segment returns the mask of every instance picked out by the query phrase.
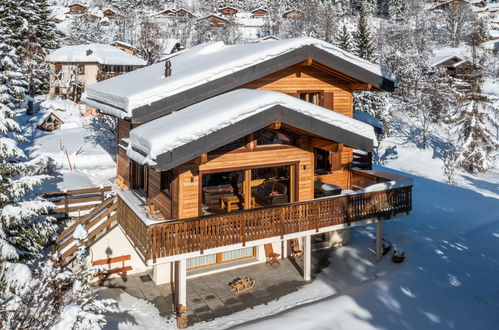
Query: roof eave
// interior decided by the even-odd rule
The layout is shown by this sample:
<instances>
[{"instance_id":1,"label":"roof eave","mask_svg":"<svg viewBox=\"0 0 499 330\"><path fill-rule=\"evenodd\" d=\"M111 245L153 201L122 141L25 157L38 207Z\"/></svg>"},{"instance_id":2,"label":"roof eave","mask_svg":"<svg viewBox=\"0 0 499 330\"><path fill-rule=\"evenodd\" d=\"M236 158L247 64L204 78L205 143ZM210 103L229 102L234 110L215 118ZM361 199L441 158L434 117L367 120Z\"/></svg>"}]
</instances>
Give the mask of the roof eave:
<instances>
[{"instance_id":1,"label":"roof eave","mask_svg":"<svg viewBox=\"0 0 499 330\"><path fill-rule=\"evenodd\" d=\"M344 144L350 147L367 151L372 151L373 147L373 140L348 130L327 123L312 117L287 108L281 105L277 105L264 111L198 139L157 156L155 160L155 170L162 171L168 170L194 159L202 154L207 153L274 123L276 121L280 121L284 124L315 134L329 140Z\"/></svg>"},{"instance_id":2,"label":"roof eave","mask_svg":"<svg viewBox=\"0 0 499 330\"><path fill-rule=\"evenodd\" d=\"M233 89L260 78L299 63L310 58L361 81L371 84L376 89L393 92L397 86L397 82L376 74L368 70L349 62L341 57L331 54L314 46L310 45L295 50L228 75L211 81L147 105L134 109L132 113L132 121L140 123L144 123L165 115L169 113Z\"/></svg>"}]
</instances>

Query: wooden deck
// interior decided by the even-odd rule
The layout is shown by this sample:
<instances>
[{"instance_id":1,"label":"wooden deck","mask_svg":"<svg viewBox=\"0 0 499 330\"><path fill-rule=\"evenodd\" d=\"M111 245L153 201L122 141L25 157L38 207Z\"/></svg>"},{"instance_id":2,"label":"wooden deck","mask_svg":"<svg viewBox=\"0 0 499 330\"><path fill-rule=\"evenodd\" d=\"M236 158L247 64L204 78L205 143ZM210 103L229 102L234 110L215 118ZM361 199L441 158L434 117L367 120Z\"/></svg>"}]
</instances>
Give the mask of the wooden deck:
<instances>
[{"instance_id":1,"label":"wooden deck","mask_svg":"<svg viewBox=\"0 0 499 330\"><path fill-rule=\"evenodd\" d=\"M351 194L247 210L164 222L150 225L145 224L122 199L118 198L118 221L137 248L147 260L170 256L209 249L257 240L312 230L343 224L349 225L353 222L371 219L388 219L400 214L407 214L412 208L412 186L404 186L380 191ZM396 180L402 178L391 174L372 171L352 171L352 189L360 189L378 183Z\"/></svg>"}]
</instances>

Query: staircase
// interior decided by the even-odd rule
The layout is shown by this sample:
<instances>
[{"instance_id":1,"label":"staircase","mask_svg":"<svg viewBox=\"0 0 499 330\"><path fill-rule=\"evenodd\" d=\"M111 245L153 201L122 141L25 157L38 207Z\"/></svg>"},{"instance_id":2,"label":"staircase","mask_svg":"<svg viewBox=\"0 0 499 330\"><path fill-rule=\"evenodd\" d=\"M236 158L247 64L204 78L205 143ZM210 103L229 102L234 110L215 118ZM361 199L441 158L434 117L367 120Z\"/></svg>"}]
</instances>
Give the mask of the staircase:
<instances>
[{"instance_id":1,"label":"staircase","mask_svg":"<svg viewBox=\"0 0 499 330\"><path fill-rule=\"evenodd\" d=\"M74 253L77 251L78 247L77 241L73 235L77 227L80 225L87 231L88 235L85 240L85 244L88 248L99 238L117 225L117 199L115 195L109 196L96 206L86 215L77 219L62 232L56 239L56 248L60 255L61 264L66 265L74 258Z\"/></svg>"}]
</instances>

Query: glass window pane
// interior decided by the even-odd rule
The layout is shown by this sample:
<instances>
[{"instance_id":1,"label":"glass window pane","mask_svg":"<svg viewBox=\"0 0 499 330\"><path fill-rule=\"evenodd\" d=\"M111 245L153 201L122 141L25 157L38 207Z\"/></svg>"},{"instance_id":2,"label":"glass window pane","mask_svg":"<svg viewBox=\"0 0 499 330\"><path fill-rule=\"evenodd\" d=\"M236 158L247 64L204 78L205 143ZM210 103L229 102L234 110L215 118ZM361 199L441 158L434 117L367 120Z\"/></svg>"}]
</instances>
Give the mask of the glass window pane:
<instances>
[{"instance_id":1,"label":"glass window pane","mask_svg":"<svg viewBox=\"0 0 499 330\"><path fill-rule=\"evenodd\" d=\"M250 248L245 248L231 251L223 252L222 255L222 261L224 262L236 259L244 258L253 256L254 252L254 248L252 247L248 247Z\"/></svg>"},{"instance_id":2,"label":"glass window pane","mask_svg":"<svg viewBox=\"0 0 499 330\"><path fill-rule=\"evenodd\" d=\"M216 264L216 254L212 254L210 255L205 255L193 258L187 259L187 267L188 269L215 264Z\"/></svg>"}]
</instances>

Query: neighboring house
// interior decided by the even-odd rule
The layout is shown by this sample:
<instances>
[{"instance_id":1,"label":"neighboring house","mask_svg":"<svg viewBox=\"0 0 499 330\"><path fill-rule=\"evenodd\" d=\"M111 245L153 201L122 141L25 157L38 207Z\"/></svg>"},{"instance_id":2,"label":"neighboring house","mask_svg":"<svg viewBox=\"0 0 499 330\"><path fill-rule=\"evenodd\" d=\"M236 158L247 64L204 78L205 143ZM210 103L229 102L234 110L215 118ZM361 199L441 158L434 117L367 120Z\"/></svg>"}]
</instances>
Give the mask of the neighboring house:
<instances>
[{"instance_id":1,"label":"neighboring house","mask_svg":"<svg viewBox=\"0 0 499 330\"><path fill-rule=\"evenodd\" d=\"M176 10L174 9L166 9L162 11L152 15L153 18L171 19L175 17L175 14Z\"/></svg>"},{"instance_id":2,"label":"neighboring house","mask_svg":"<svg viewBox=\"0 0 499 330\"><path fill-rule=\"evenodd\" d=\"M163 45L163 55L169 55L185 49L180 42L180 40L173 38L168 38L170 39L166 39L162 40Z\"/></svg>"},{"instance_id":3,"label":"neighboring house","mask_svg":"<svg viewBox=\"0 0 499 330\"><path fill-rule=\"evenodd\" d=\"M231 24L231 22L223 17L217 15L211 14L207 16L199 19L200 20L208 21L211 26L219 27L222 26L229 24Z\"/></svg>"},{"instance_id":4,"label":"neighboring house","mask_svg":"<svg viewBox=\"0 0 499 330\"><path fill-rule=\"evenodd\" d=\"M263 8L259 8L254 10L251 12L252 17L267 17L269 14L268 10Z\"/></svg>"},{"instance_id":5,"label":"neighboring house","mask_svg":"<svg viewBox=\"0 0 499 330\"><path fill-rule=\"evenodd\" d=\"M257 263L274 262L277 256L287 257L298 248L303 252L303 262L299 262L305 281L311 281L311 249L323 246L341 245L347 241L349 227L376 223L376 257L381 258L381 221L407 215L412 209L412 180L392 173L352 170L353 149L369 153L378 144L373 126L353 118L352 94L356 90L393 91L397 84L392 73L325 42L310 37L269 42L226 46L220 41L195 46L167 60L88 87L83 100L87 105L117 118L117 196L114 204L116 225L103 239L88 242L93 261L127 255L129 273L147 271L156 284L171 283L175 308L187 305L186 277ZM62 249L62 259L69 258L72 249Z\"/></svg>"},{"instance_id":6,"label":"neighboring house","mask_svg":"<svg viewBox=\"0 0 499 330\"><path fill-rule=\"evenodd\" d=\"M468 60L463 57L456 55L453 55L442 58L434 58L432 66L438 67L446 69L447 74L452 77L460 79L465 81L469 80L472 76L474 68L472 63Z\"/></svg>"},{"instance_id":7,"label":"neighboring house","mask_svg":"<svg viewBox=\"0 0 499 330\"><path fill-rule=\"evenodd\" d=\"M193 13L183 8L179 8L181 9L176 10L175 15L176 18L181 19L190 19L198 17Z\"/></svg>"},{"instance_id":8,"label":"neighboring house","mask_svg":"<svg viewBox=\"0 0 499 330\"><path fill-rule=\"evenodd\" d=\"M293 9L294 10L291 10L287 11L282 14L282 17L286 19L299 19L303 18L304 14L302 11Z\"/></svg>"},{"instance_id":9,"label":"neighboring house","mask_svg":"<svg viewBox=\"0 0 499 330\"><path fill-rule=\"evenodd\" d=\"M225 7L221 8L218 10L220 14L221 14L226 18L230 18L235 17L238 12L239 11L235 8L231 7Z\"/></svg>"},{"instance_id":10,"label":"neighboring house","mask_svg":"<svg viewBox=\"0 0 499 330\"><path fill-rule=\"evenodd\" d=\"M127 53L110 45L100 44L83 44L85 45L65 46L57 49L46 57L46 62L50 63L50 98L60 95L66 97L79 103L81 95L88 86L102 80L134 70L145 65L145 61L137 57Z\"/></svg>"},{"instance_id":11,"label":"neighboring house","mask_svg":"<svg viewBox=\"0 0 499 330\"><path fill-rule=\"evenodd\" d=\"M462 7L463 6L470 6L470 2L469 2L465 0L449 0L435 5L430 9L435 10L445 10Z\"/></svg>"},{"instance_id":12,"label":"neighboring house","mask_svg":"<svg viewBox=\"0 0 499 330\"><path fill-rule=\"evenodd\" d=\"M81 14L85 13L88 7L88 6L85 5L80 3L72 3L67 6L69 9L69 14Z\"/></svg>"},{"instance_id":13,"label":"neighboring house","mask_svg":"<svg viewBox=\"0 0 499 330\"><path fill-rule=\"evenodd\" d=\"M138 51L138 49L132 45L131 44L120 41L115 41L111 43L110 44L110 45L119 49L127 53L132 55L136 55Z\"/></svg>"},{"instance_id":14,"label":"neighboring house","mask_svg":"<svg viewBox=\"0 0 499 330\"><path fill-rule=\"evenodd\" d=\"M102 9L103 16L109 19L122 18L122 16L117 14L113 9L107 8L103 10Z\"/></svg>"}]
</instances>

